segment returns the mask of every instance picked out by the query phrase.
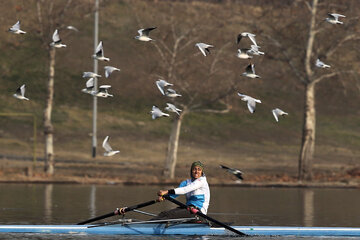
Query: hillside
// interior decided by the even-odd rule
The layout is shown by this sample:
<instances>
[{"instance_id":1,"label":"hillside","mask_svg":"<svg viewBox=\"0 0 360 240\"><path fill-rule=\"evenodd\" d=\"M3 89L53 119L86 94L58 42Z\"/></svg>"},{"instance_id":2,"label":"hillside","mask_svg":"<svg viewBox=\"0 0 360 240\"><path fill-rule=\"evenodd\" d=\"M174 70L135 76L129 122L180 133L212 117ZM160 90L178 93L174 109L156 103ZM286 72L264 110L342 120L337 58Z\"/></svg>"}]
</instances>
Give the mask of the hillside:
<instances>
[{"instance_id":1,"label":"hillside","mask_svg":"<svg viewBox=\"0 0 360 240\"><path fill-rule=\"evenodd\" d=\"M295 63L300 69L305 46L307 22L297 21L297 17L308 15L305 4L266 4L262 1L228 1L212 3L201 1L102 1L100 11L100 26L99 39L103 41L105 54L111 59L109 65L119 67L122 71L114 73L109 79L100 78L100 84L110 84L113 98L98 99L98 158L91 159L92 97L80 92L85 86L85 80L81 77L83 71L92 71L93 37L93 22L92 5L87 1L79 1L73 15L65 15L63 24L76 26L80 32L60 31L68 48L56 50L55 94L53 117L55 133L56 174L69 176L108 177L130 180L134 178L154 180L160 175L165 159L167 144L173 117L152 120L149 112L154 104L163 108L167 100L160 93L154 83L159 78L168 78L168 71L154 44L164 43L170 50L174 41L171 28L172 23L178 35L194 27L188 38L189 43L177 56L178 61L185 60L174 71L174 86L180 86L185 81L192 86L177 103L181 104L195 95L200 96L197 101L205 101L227 86L231 80L236 82L236 90L262 100L254 114L249 113L245 103L235 93L226 97L225 102L232 108L229 114L194 112L186 116L182 126L179 147L177 177L185 176L192 161L201 160L206 163L210 177L223 181L233 180L232 176L219 171L218 164L223 164L242 169L253 181L259 175L296 177L302 130L304 89L280 53L264 36L277 33L291 54L298 57ZM315 158L315 171L331 176L338 174L345 175L347 170L358 167L360 158L359 59L357 41L347 41L328 61L335 71L345 69L354 72L322 81L316 87L317 124ZM16 36L4 31L0 32L0 45L2 52L0 59L0 113L33 113L37 120L37 138L36 155L42 159L44 152L42 126L42 115L45 102L48 71L48 60L47 51L40 39L36 19L35 3L14 0L2 8L1 26L12 26L19 18L28 34ZM28 117L16 117L0 116L0 155L9 157L0 160L0 178L23 172L23 168L31 165L31 161L15 160L20 157L32 158L32 119ZM261 79L248 79L240 76L249 62L236 57L237 46L235 40L238 33L244 31L254 32L265 55L253 59ZM316 46L319 56L335 44L325 39L336 39L337 35L359 30L353 19L343 26L325 26L326 33L320 34ZM357 1L348 1L337 9L333 6L342 1L334 1L323 5L319 11L319 19L323 18L328 11L337 10L348 16L346 20L356 16ZM139 42L134 39L139 28L157 26L151 35L158 42L152 43ZM102 141L106 135L111 136L111 145L122 152L111 159L103 157ZM195 43L202 41L215 44L212 54L205 58L198 53ZM26 94L31 100L25 103L10 96L24 82L27 88ZM276 123L271 113L276 106L290 114ZM218 56L215 74L210 74L210 66ZM40 160L35 171L41 176L42 165ZM99 72L103 73L104 63L99 62ZM283 21L284 15L288 17L290 25ZM53 29L48 29L50 42ZM62 1L55 1L58 8Z\"/></svg>"}]
</instances>

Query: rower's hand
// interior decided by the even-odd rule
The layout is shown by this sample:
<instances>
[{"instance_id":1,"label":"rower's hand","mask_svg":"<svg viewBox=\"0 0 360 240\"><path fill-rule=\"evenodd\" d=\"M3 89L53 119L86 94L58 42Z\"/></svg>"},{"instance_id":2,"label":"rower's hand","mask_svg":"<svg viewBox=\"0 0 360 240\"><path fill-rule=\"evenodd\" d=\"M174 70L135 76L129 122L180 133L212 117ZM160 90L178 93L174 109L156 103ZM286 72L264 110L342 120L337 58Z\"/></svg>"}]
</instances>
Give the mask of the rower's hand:
<instances>
[{"instance_id":1,"label":"rower's hand","mask_svg":"<svg viewBox=\"0 0 360 240\"><path fill-rule=\"evenodd\" d=\"M168 193L168 191L166 190L161 190L157 193L158 197L157 201L159 202L164 201L164 199L163 195L169 194Z\"/></svg>"},{"instance_id":2,"label":"rower's hand","mask_svg":"<svg viewBox=\"0 0 360 240\"><path fill-rule=\"evenodd\" d=\"M116 210L114 212L115 215L125 215L125 207L122 208L118 209L120 208L116 208Z\"/></svg>"}]
</instances>

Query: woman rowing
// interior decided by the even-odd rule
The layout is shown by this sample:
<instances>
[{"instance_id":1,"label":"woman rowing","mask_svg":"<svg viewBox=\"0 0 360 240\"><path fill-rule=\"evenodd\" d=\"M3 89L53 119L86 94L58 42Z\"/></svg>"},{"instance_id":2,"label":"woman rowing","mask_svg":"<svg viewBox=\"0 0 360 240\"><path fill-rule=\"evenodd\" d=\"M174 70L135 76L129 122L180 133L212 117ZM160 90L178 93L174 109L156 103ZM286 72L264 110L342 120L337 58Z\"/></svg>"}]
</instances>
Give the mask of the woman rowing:
<instances>
[{"instance_id":1,"label":"woman rowing","mask_svg":"<svg viewBox=\"0 0 360 240\"><path fill-rule=\"evenodd\" d=\"M179 195L186 194L186 204L188 207L188 209L181 208L177 208L162 212L153 220L164 219L191 218L195 215L191 213L191 209L194 208L201 211L201 212L206 215L210 200L210 190L204 172L204 165L199 161L197 161L192 163L190 171L190 179L185 180L181 182L178 188L167 190L161 190L157 193L159 197L158 196L158 201L163 201L163 196L168 194L175 199ZM119 208L113 213L117 214L124 214L123 208Z\"/></svg>"}]
</instances>

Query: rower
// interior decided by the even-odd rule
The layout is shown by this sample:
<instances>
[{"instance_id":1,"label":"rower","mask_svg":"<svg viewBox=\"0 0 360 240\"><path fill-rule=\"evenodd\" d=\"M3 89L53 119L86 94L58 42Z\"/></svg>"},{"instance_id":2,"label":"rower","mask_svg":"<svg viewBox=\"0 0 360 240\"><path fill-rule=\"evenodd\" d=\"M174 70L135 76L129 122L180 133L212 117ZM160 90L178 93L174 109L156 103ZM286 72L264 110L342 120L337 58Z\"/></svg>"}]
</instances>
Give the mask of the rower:
<instances>
[{"instance_id":1,"label":"rower","mask_svg":"<svg viewBox=\"0 0 360 240\"><path fill-rule=\"evenodd\" d=\"M159 197L159 201L163 201L163 195L169 194L172 198L176 198L179 195L186 194L186 204L190 209L177 208L161 212L155 219L164 219L187 218L191 218L195 216L191 212L193 208L199 210L206 215L210 200L210 191L204 171L204 165L199 161L197 161L192 163L190 171L190 179L185 180L181 182L178 188L166 190L161 190L157 193Z\"/></svg>"}]
</instances>

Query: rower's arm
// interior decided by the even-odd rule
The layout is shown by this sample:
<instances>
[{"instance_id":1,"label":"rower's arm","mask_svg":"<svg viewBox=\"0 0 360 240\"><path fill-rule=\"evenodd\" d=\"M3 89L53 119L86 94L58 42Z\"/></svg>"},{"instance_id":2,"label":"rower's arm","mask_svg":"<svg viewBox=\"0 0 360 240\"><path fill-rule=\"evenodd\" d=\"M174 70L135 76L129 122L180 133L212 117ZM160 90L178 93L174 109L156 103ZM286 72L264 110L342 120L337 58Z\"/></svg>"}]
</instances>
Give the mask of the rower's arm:
<instances>
[{"instance_id":1,"label":"rower's arm","mask_svg":"<svg viewBox=\"0 0 360 240\"><path fill-rule=\"evenodd\" d=\"M185 194L189 192L193 191L199 188L203 185L202 179L198 179L183 187L179 187L172 190L174 191L173 193L176 194ZM169 192L169 194L173 194L172 193L171 189Z\"/></svg>"}]
</instances>

